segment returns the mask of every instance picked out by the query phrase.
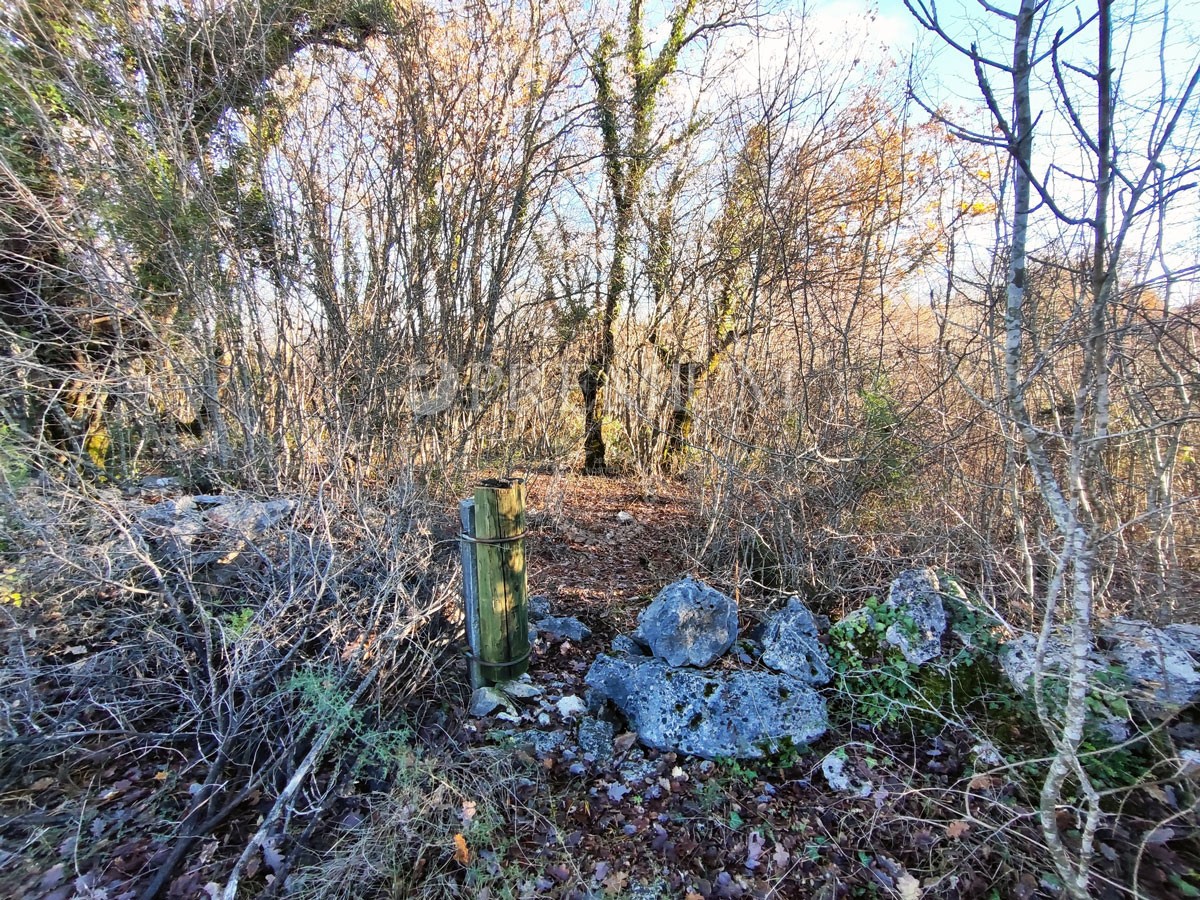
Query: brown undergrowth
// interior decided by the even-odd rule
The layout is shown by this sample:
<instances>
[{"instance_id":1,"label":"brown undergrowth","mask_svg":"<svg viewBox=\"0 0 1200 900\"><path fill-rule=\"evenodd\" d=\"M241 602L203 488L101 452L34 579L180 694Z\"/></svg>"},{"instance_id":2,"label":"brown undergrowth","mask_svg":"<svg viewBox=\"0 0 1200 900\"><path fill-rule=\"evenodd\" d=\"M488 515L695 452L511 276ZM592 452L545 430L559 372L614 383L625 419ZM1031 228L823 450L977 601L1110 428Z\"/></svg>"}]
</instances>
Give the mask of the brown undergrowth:
<instances>
[{"instance_id":1,"label":"brown undergrowth","mask_svg":"<svg viewBox=\"0 0 1200 900\"><path fill-rule=\"evenodd\" d=\"M817 745L756 761L704 760L647 750L619 733L611 759L591 755L577 741L578 714L559 709L559 698L583 695L586 669L662 585L689 571L738 596L744 634L784 599L755 580L737 554L724 565L703 553L714 526L740 536L745 526L698 519L694 491L685 482L530 474L530 587L593 629L587 642L536 641L530 675L543 694L499 716L470 719L458 635L455 525L448 504L420 502L415 492L393 491L371 502L321 493L298 498L292 518L253 541L231 533L205 536L221 561L194 567L148 538L139 517L164 494L28 486L5 507L5 571L20 578L1 609L8 653L2 674L0 877L6 897L219 897L236 872L238 897L822 897L1031 898L1057 895L1032 810L1046 739L1004 691L991 688L929 716L920 709L880 726L832 695L833 728ZM1189 897L1200 864L1196 848L1194 785L1153 753L1107 755L1110 818L1102 835L1096 896ZM819 763L829 753L842 757L859 790L841 793L828 786Z\"/></svg>"}]
</instances>

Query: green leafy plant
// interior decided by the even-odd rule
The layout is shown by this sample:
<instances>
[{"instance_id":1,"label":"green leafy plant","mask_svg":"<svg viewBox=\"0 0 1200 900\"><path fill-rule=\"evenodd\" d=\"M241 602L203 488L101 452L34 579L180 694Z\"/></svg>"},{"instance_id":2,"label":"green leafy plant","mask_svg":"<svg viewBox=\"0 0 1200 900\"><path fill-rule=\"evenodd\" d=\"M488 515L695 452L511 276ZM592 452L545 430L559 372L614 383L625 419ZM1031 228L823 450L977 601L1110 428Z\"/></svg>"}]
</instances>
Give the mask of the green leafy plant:
<instances>
[{"instance_id":1,"label":"green leafy plant","mask_svg":"<svg viewBox=\"0 0 1200 900\"><path fill-rule=\"evenodd\" d=\"M901 434L905 420L897 406L893 386L885 376L878 376L869 388L860 391L863 419L863 427L861 440L864 457L864 469L859 479L860 487L865 491L883 488L897 489L907 485L919 453L917 447Z\"/></svg>"},{"instance_id":2,"label":"green leafy plant","mask_svg":"<svg viewBox=\"0 0 1200 900\"><path fill-rule=\"evenodd\" d=\"M988 696L998 677L994 659L1000 642L996 620L963 599L965 592L947 575L943 583L954 589L941 595L956 648L947 657L919 666L909 662L900 650L885 638L890 628L918 637L918 628L911 618L876 597L869 598L862 610L836 623L830 631L829 657L834 676L835 698L851 698L852 706L846 712L855 719L864 719L873 725L939 720L947 707L962 707Z\"/></svg>"},{"instance_id":3,"label":"green leafy plant","mask_svg":"<svg viewBox=\"0 0 1200 900\"><path fill-rule=\"evenodd\" d=\"M252 608L247 607L225 615L225 630L235 640L239 640L247 635L253 623L255 613Z\"/></svg>"},{"instance_id":4,"label":"green leafy plant","mask_svg":"<svg viewBox=\"0 0 1200 900\"><path fill-rule=\"evenodd\" d=\"M22 487L28 482L30 475L30 460L28 455L19 444L16 435L8 425L0 425L0 478L11 490L16 490Z\"/></svg>"}]
</instances>

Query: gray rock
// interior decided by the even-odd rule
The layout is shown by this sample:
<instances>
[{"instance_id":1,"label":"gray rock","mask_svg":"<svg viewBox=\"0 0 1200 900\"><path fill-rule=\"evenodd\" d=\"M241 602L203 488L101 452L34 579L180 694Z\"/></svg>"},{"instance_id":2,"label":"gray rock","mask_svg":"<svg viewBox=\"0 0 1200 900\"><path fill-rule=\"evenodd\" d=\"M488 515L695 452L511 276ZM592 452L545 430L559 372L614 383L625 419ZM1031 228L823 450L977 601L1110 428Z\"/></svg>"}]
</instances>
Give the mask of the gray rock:
<instances>
[{"instance_id":1,"label":"gray rock","mask_svg":"<svg viewBox=\"0 0 1200 900\"><path fill-rule=\"evenodd\" d=\"M619 634L612 640L611 645L613 652L633 656L648 656L648 649L633 637L625 634Z\"/></svg>"},{"instance_id":2,"label":"gray rock","mask_svg":"<svg viewBox=\"0 0 1200 900\"><path fill-rule=\"evenodd\" d=\"M563 696L557 701L555 705L560 715L565 718L582 714L587 710L585 702L579 697L573 694Z\"/></svg>"},{"instance_id":3,"label":"gray rock","mask_svg":"<svg viewBox=\"0 0 1200 900\"><path fill-rule=\"evenodd\" d=\"M873 787L870 781L852 778L847 771L847 759L835 751L826 755L822 760L820 765L822 773L830 787L836 791L853 794L862 797L867 797L872 793Z\"/></svg>"},{"instance_id":4,"label":"gray rock","mask_svg":"<svg viewBox=\"0 0 1200 900\"><path fill-rule=\"evenodd\" d=\"M732 599L707 585L689 577L665 586L639 617L639 626L633 637L648 646L653 654L674 666L687 665L703 668L716 660L733 644L737 636L737 609Z\"/></svg>"},{"instance_id":5,"label":"gray rock","mask_svg":"<svg viewBox=\"0 0 1200 900\"><path fill-rule=\"evenodd\" d=\"M538 758L544 758L559 750L564 744L566 740L566 734L560 730L549 731L536 729L528 732L523 735L524 740L530 745Z\"/></svg>"},{"instance_id":6,"label":"gray rock","mask_svg":"<svg viewBox=\"0 0 1200 900\"><path fill-rule=\"evenodd\" d=\"M1108 623L1100 631L1101 637L1113 645L1107 654L1111 660L1122 667L1132 686L1132 696L1150 714L1159 715L1190 704L1200 696L1200 672L1194 659L1184 645L1164 629L1156 628L1147 622L1117 618Z\"/></svg>"},{"instance_id":7,"label":"gray rock","mask_svg":"<svg viewBox=\"0 0 1200 900\"><path fill-rule=\"evenodd\" d=\"M148 507L139 514L139 519L142 524L162 528L170 528L179 520L197 511L197 505L195 499L190 496L183 496L178 498L164 500Z\"/></svg>"},{"instance_id":8,"label":"gray rock","mask_svg":"<svg viewBox=\"0 0 1200 900\"><path fill-rule=\"evenodd\" d=\"M511 680L495 684L495 689L511 697L522 699L532 699L541 696L542 689L528 680Z\"/></svg>"},{"instance_id":9,"label":"gray rock","mask_svg":"<svg viewBox=\"0 0 1200 900\"><path fill-rule=\"evenodd\" d=\"M168 560L184 560L194 565L206 565L221 558L225 551L221 549L211 549L195 553L196 542L211 531L194 497L184 496L178 498L161 501L143 510L138 517L138 530L147 537L152 545Z\"/></svg>"},{"instance_id":10,"label":"gray rock","mask_svg":"<svg viewBox=\"0 0 1200 900\"><path fill-rule=\"evenodd\" d=\"M622 760L618 768L618 776L625 785L631 786L649 782L657 777L659 769L658 763L647 758L640 748L632 748Z\"/></svg>"},{"instance_id":11,"label":"gray rock","mask_svg":"<svg viewBox=\"0 0 1200 900\"><path fill-rule=\"evenodd\" d=\"M615 730L613 724L605 720L588 716L581 719L578 727L577 738L580 749L586 754L590 754L595 760L603 761L611 758L613 754L613 742L615 735Z\"/></svg>"},{"instance_id":12,"label":"gray rock","mask_svg":"<svg viewBox=\"0 0 1200 900\"><path fill-rule=\"evenodd\" d=\"M245 546L245 541L257 537L290 515L297 505L291 500L252 501L235 499L221 495L187 495L153 504L139 514L139 528L167 559L182 559L195 566L232 561ZM196 550L197 542L207 549Z\"/></svg>"},{"instance_id":13,"label":"gray rock","mask_svg":"<svg viewBox=\"0 0 1200 900\"><path fill-rule=\"evenodd\" d=\"M1019 693L1028 695L1033 691L1037 646L1037 635L1025 634L1005 644L1000 651L1000 662L1006 677ZM1060 696L1065 696L1065 679L1070 670L1072 656L1066 635L1055 635L1048 638L1043 661L1043 686L1054 685ZM1092 723L1103 736L1112 743L1118 743L1132 735L1132 725L1127 719L1102 707L1090 715ZM1107 666L1107 662L1094 650L1089 660L1089 673L1099 671Z\"/></svg>"},{"instance_id":14,"label":"gray rock","mask_svg":"<svg viewBox=\"0 0 1200 900\"><path fill-rule=\"evenodd\" d=\"M908 662L915 665L921 665L941 655L941 639L947 627L947 618L941 597L943 591L936 572L931 569L911 569L901 573L891 584L886 604L897 611L906 621L890 625L884 637L891 644L899 648Z\"/></svg>"},{"instance_id":15,"label":"gray rock","mask_svg":"<svg viewBox=\"0 0 1200 900\"><path fill-rule=\"evenodd\" d=\"M1200 772L1200 751L1193 749L1182 749L1180 752L1181 775L1194 775Z\"/></svg>"},{"instance_id":16,"label":"gray rock","mask_svg":"<svg viewBox=\"0 0 1200 900\"><path fill-rule=\"evenodd\" d=\"M548 598L543 595L533 595L528 597L527 605L528 607L528 617L531 622L536 622L542 620L550 615L550 602Z\"/></svg>"},{"instance_id":17,"label":"gray rock","mask_svg":"<svg viewBox=\"0 0 1200 900\"><path fill-rule=\"evenodd\" d=\"M1032 691L1037 649L1037 635L1025 634L1005 644L1000 651L1000 662L1007 678L1019 693L1028 694ZM1064 679L1070 669L1071 655L1065 636L1058 635L1048 638L1044 657L1043 678ZM1093 654L1088 671L1097 671L1106 664L1098 655Z\"/></svg>"},{"instance_id":18,"label":"gray rock","mask_svg":"<svg viewBox=\"0 0 1200 900\"><path fill-rule=\"evenodd\" d=\"M217 527L237 532L248 537L254 537L260 535L289 516L296 507L295 501L282 499L268 501L230 500L214 507L206 513L207 522Z\"/></svg>"},{"instance_id":19,"label":"gray rock","mask_svg":"<svg viewBox=\"0 0 1200 900\"><path fill-rule=\"evenodd\" d=\"M590 638L592 631L575 617L547 616L536 622L537 631L552 640L569 640L577 642Z\"/></svg>"},{"instance_id":20,"label":"gray rock","mask_svg":"<svg viewBox=\"0 0 1200 900\"><path fill-rule=\"evenodd\" d=\"M182 485L181 478L174 476L160 476L158 477L148 477L144 479L141 484L144 489L151 490L171 490L180 488Z\"/></svg>"},{"instance_id":21,"label":"gray rock","mask_svg":"<svg viewBox=\"0 0 1200 900\"><path fill-rule=\"evenodd\" d=\"M594 694L612 703L624 714L645 745L661 750L673 750L705 757L757 758L778 748L785 739L796 745L807 744L827 731L828 721L824 700L809 685L789 675L753 671L704 673L692 668L673 668L658 658L612 657L602 654L597 657L585 679Z\"/></svg>"},{"instance_id":22,"label":"gray rock","mask_svg":"<svg viewBox=\"0 0 1200 900\"><path fill-rule=\"evenodd\" d=\"M1200 663L1200 625L1179 623L1164 626L1163 631L1195 659Z\"/></svg>"},{"instance_id":23,"label":"gray rock","mask_svg":"<svg viewBox=\"0 0 1200 900\"><path fill-rule=\"evenodd\" d=\"M480 717L488 715L507 703L505 696L499 691L489 687L480 687L473 692L468 709L469 714L473 717Z\"/></svg>"},{"instance_id":24,"label":"gray rock","mask_svg":"<svg viewBox=\"0 0 1200 900\"><path fill-rule=\"evenodd\" d=\"M818 631L812 615L799 597L792 597L785 608L774 615L767 624L763 634L761 660L765 665L810 684L819 685L828 683L832 674L825 649L820 643Z\"/></svg>"}]
</instances>

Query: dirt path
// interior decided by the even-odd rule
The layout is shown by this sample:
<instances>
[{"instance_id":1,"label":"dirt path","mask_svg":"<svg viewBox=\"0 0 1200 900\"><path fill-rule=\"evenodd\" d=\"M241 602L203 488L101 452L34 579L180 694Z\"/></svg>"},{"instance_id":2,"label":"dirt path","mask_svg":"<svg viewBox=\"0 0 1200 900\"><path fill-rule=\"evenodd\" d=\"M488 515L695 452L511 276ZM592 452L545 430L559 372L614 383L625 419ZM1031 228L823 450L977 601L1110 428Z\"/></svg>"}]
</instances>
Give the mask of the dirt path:
<instances>
[{"instance_id":1,"label":"dirt path","mask_svg":"<svg viewBox=\"0 0 1200 900\"><path fill-rule=\"evenodd\" d=\"M578 616L603 640L632 627L636 614L661 586L695 569L686 549L698 523L683 485L668 482L649 496L633 482L615 478L571 475L557 484L533 479L530 488L529 505L531 536L527 543L530 592L547 595L556 614Z\"/></svg>"}]
</instances>

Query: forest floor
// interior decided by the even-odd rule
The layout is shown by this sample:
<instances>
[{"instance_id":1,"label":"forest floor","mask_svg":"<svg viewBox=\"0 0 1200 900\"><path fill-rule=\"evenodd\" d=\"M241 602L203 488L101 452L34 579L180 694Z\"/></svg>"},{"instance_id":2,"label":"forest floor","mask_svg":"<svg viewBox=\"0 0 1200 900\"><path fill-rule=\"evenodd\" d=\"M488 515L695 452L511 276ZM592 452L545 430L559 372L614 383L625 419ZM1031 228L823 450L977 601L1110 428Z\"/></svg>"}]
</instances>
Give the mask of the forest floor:
<instances>
[{"instance_id":1,"label":"forest floor","mask_svg":"<svg viewBox=\"0 0 1200 900\"><path fill-rule=\"evenodd\" d=\"M449 695L422 697L411 711L415 730L400 767L349 780L320 814L320 825L266 844L243 868L241 896L469 896L475 898L705 898L772 897L1029 898L1058 896L1031 805L1043 763L991 764L981 762L981 730L953 720L873 728L832 707L832 728L813 746L759 761L705 760L642 748L632 733L618 734L610 758L597 758L579 746L577 730L587 668L616 634L633 629L638 613L662 586L690 572L733 590L691 558L702 525L683 484L665 483L648 492L630 479L570 476L530 482L528 547L530 592L548 597L553 615L576 616L593 630L584 642L536 640L528 675L540 694L484 717L469 717L465 668ZM134 755L84 754L69 765L9 771L0 796L0 895L45 900L137 898L157 865L175 828L163 792L194 789L172 779L173 754L148 749ZM1196 897L1200 865L1192 822L1177 812L1193 806L1178 786L1153 783L1115 798L1123 813L1100 831L1096 896L1130 897L1123 885L1139 882L1146 897ZM197 844L161 895L180 900L215 896L273 799L256 789L231 818ZM53 653L60 669L101 640L79 623L34 622L10 605L7 629L11 651ZM819 763L830 752L845 758L856 790L836 791L825 780ZM448 508L434 528L442 546L443 578L454 576L454 520ZM743 633L757 625L755 606L782 605L782 598L755 598L744 606ZM1020 725L1008 720L1005 735L1020 739ZM39 627L46 630L40 643L27 641Z\"/></svg>"}]
</instances>

